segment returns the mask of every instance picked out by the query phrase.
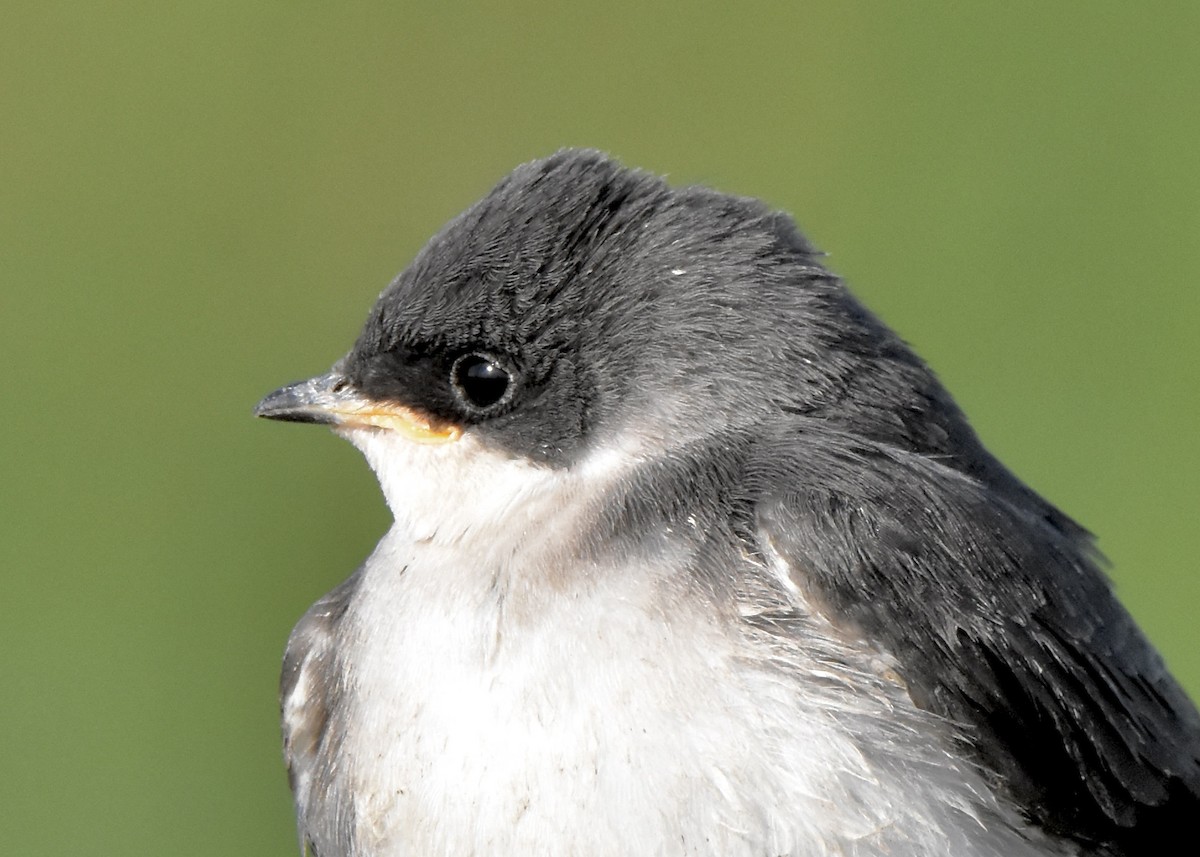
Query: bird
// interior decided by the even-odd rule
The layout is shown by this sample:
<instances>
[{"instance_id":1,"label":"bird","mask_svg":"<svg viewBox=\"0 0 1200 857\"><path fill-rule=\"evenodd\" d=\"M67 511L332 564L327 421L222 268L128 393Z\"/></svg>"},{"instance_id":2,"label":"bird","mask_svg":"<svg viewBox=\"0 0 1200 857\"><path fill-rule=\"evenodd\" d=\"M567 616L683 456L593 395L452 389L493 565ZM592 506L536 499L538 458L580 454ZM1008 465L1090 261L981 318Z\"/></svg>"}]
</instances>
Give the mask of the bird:
<instances>
[{"instance_id":1,"label":"bird","mask_svg":"<svg viewBox=\"0 0 1200 857\"><path fill-rule=\"evenodd\" d=\"M302 851L323 857L422 855L638 855L1004 857L1185 853L1200 806L1200 715L1114 593L1091 534L1020 480L987 450L934 372L833 273L790 216L757 200L667 181L594 150L566 149L519 166L440 231L380 294L351 350L325 374L275 390L254 409L263 418L325 425L360 449L376 475L394 521L363 565L304 614L288 640L280 685L284 748Z\"/></svg>"}]
</instances>

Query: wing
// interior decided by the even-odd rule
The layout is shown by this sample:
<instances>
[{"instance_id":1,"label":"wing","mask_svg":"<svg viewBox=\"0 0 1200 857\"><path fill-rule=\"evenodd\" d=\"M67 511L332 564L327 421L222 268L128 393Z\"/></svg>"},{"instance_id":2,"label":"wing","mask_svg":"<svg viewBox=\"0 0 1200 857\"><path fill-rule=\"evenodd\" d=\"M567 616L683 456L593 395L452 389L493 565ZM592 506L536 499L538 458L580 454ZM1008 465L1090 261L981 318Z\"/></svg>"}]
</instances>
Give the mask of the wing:
<instances>
[{"instance_id":1,"label":"wing","mask_svg":"<svg viewBox=\"0 0 1200 857\"><path fill-rule=\"evenodd\" d=\"M284 752L290 786L294 796L301 850L312 847L315 856L313 823L312 800L314 789L322 790L322 778L327 766L321 761L329 755L321 752L330 741L330 714L336 707L340 686L335 637L335 630L357 588L361 569L311 606L293 629L284 655L280 692Z\"/></svg>"},{"instance_id":2,"label":"wing","mask_svg":"<svg viewBox=\"0 0 1200 857\"><path fill-rule=\"evenodd\" d=\"M1189 833L1200 810L1200 716L1115 597L1100 570L1089 538L1056 526L1043 507L1025 506L934 460L831 433L778 447L758 463L760 498L755 517L760 534L786 561L797 584L819 594L829 610L887 648L898 659L916 704L968 726L972 755L996 776L996 785L1048 831L1121 854L1134 854Z\"/></svg>"}]
</instances>

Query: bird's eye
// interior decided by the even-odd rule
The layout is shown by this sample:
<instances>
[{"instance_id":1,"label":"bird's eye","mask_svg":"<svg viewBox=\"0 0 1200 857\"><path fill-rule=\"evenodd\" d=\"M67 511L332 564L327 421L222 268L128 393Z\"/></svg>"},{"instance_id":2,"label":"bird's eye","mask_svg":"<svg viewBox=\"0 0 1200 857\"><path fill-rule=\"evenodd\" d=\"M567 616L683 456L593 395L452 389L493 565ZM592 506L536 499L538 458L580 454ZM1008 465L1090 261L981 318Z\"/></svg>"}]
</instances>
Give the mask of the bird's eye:
<instances>
[{"instance_id":1,"label":"bird's eye","mask_svg":"<svg viewBox=\"0 0 1200 857\"><path fill-rule=\"evenodd\" d=\"M451 381L455 391L462 401L476 409L488 409L504 401L512 384L512 376L496 359L483 354L471 353L459 357L454 363L451 370Z\"/></svg>"}]
</instances>

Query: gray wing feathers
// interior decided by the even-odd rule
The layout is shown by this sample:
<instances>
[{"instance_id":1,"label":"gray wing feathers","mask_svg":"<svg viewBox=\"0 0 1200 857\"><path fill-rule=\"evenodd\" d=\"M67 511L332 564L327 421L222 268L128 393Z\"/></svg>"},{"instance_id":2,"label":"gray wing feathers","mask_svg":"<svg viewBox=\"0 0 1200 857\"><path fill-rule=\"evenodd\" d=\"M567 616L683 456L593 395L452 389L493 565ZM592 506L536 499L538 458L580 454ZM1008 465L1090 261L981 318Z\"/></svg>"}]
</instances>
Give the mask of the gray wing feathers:
<instances>
[{"instance_id":1,"label":"gray wing feathers","mask_svg":"<svg viewBox=\"0 0 1200 857\"><path fill-rule=\"evenodd\" d=\"M846 437L823 438L759 460L777 489L760 494L756 522L790 566L798 584L820 591L834 613L892 651L918 704L970 727L975 755L997 774L997 785L1049 831L1111 849L1104 853L1133 854L1174 832L1189 829L1200 809L1200 718L1159 657L1112 594L1086 535L1057 528L1039 507L1024 506L935 461Z\"/></svg>"},{"instance_id":2,"label":"gray wing feathers","mask_svg":"<svg viewBox=\"0 0 1200 857\"><path fill-rule=\"evenodd\" d=\"M340 688L340 666L337 662L336 629L358 585L361 569L309 608L293 630L284 654L280 691L284 754L295 803L301 850L313 846L314 835L311 814L313 792L323 787L323 760L330 758L329 745L332 741L331 712L335 710Z\"/></svg>"}]
</instances>

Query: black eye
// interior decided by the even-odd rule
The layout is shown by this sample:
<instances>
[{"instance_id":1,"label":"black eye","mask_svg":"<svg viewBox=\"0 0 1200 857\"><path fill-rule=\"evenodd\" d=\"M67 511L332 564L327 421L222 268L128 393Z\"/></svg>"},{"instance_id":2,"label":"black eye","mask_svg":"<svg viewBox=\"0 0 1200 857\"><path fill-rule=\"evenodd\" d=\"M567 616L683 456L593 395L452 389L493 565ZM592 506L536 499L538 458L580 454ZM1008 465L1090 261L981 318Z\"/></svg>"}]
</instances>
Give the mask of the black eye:
<instances>
[{"instance_id":1,"label":"black eye","mask_svg":"<svg viewBox=\"0 0 1200 857\"><path fill-rule=\"evenodd\" d=\"M512 383L512 378L508 371L493 358L482 354L473 353L458 357L451 368L451 381L458 396L466 403L475 409L487 409L503 401Z\"/></svg>"}]
</instances>

